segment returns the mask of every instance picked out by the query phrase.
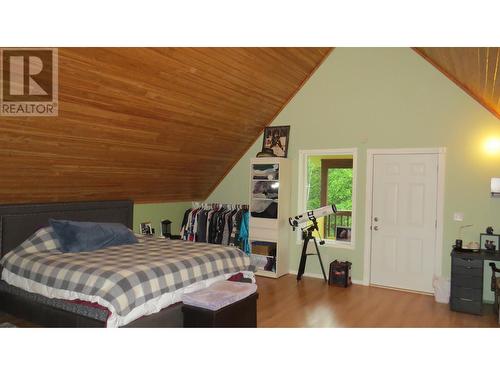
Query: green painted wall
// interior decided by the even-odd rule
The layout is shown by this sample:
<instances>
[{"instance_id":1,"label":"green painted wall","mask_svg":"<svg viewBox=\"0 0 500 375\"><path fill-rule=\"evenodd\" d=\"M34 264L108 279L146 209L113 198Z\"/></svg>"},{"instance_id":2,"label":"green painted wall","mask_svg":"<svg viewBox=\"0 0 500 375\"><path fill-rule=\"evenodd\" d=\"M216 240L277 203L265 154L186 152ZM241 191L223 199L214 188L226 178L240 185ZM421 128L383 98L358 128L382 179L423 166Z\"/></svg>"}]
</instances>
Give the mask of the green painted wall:
<instances>
[{"instance_id":1,"label":"green painted wall","mask_svg":"<svg viewBox=\"0 0 500 375\"><path fill-rule=\"evenodd\" d=\"M463 224L475 224L463 232L463 242L479 241L479 234L490 224L500 233L500 199L492 199L489 195L490 177L500 177L500 155L488 155L484 149L484 142L491 136L500 137L500 121L422 58L409 48L336 48L328 58L274 121L272 125L291 125L289 157L292 161L291 213L295 214L297 210L298 153L300 149L345 148L358 147L356 222L356 245L354 250L323 248L324 263L328 263L337 258L353 261L353 278L359 280L363 278L364 227L366 170L366 148L447 147L446 164L443 252L443 275L450 275L450 248L458 233L459 224L452 220L453 212L462 212L466 215ZM262 142L259 138L207 200L215 202L248 202L248 167L249 159L259 151ZM290 264L292 269L297 270L299 249L290 230ZM311 257L306 271L320 273L319 264Z\"/></svg>"},{"instance_id":2,"label":"green painted wall","mask_svg":"<svg viewBox=\"0 0 500 375\"><path fill-rule=\"evenodd\" d=\"M134 204L134 219L133 226L134 232L139 233L140 231L140 222L151 222L155 229L155 234L160 235L161 233L161 221L167 219L172 220L172 234L178 234L179 232L183 215L186 209L191 206L191 202L178 202L174 203L166 203L144 204Z\"/></svg>"}]
</instances>

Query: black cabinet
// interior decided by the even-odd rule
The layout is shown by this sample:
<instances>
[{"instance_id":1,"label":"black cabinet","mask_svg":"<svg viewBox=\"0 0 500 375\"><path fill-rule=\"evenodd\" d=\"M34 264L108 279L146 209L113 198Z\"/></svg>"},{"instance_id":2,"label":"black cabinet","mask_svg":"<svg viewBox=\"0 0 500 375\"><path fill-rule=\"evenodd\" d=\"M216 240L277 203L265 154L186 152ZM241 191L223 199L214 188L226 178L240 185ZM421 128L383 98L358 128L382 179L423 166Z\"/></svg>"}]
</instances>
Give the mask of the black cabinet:
<instances>
[{"instance_id":1,"label":"black cabinet","mask_svg":"<svg viewBox=\"0 0 500 375\"><path fill-rule=\"evenodd\" d=\"M483 266L484 258L480 253L462 252L453 250L452 255L451 282L450 309L454 311L482 315L483 304L482 300L483 292Z\"/></svg>"}]
</instances>

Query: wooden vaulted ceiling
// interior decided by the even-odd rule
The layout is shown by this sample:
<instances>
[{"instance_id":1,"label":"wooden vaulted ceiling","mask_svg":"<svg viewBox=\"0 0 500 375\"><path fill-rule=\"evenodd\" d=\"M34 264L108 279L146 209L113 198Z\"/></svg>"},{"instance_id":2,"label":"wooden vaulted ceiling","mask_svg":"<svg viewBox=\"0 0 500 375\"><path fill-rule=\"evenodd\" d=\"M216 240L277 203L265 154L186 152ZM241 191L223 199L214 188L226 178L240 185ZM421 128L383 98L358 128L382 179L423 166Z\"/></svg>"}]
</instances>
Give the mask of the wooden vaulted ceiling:
<instances>
[{"instance_id":1,"label":"wooden vaulted ceiling","mask_svg":"<svg viewBox=\"0 0 500 375\"><path fill-rule=\"evenodd\" d=\"M416 51L474 98L500 119L500 72L499 68L500 58L500 48L482 47L469 48L461 47L435 47L431 48L415 48Z\"/></svg>"},{"instance_id":2,"label":"wooden vaulted ceiling","mask_svg":"<svg viewBox=\"0 0 500 375\"><path fill-rule=\"evenodd\" d=\"M331 48L59 48L59 117L0 117L0 203L121 199L132 199L137 202L205 200L212 190L291 98L330 52Z\"/></svg>"},{"instance_id":3,"label":"wooden vaulted ceiling","mask_svg":"<svg viewBox=\"0 0 500 375\"><path fill-rule=\"evenodd\" d=\"M328 55L332 48L59 48L59 117L0 117L0 203L125 199L143 202L204 200L256 139ZM413 49L500 119L500 48L418 48Z\"/></svg>"}]
</instances>

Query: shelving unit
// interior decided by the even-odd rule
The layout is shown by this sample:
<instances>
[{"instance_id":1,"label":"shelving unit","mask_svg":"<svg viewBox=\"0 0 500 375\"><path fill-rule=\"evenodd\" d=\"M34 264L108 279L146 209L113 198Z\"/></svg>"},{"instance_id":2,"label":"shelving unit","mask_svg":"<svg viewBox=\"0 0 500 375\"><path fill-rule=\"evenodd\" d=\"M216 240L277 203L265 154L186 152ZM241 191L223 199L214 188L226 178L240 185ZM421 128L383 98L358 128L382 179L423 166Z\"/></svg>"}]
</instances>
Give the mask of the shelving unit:
<instances>
[{"instance_id":1,"label":"shelving unit","mask_svg":"<svg viewBox=\"0 0 500 375\"><path fill-rule=\"evenodd\" d=\"M290 160L283 158L253 158L250 163L250 230L249 237L252 253L253 262L257 264L257 275L276 278L288 273L288 243L290 227L288 223L290 195Z\"/></svg>"}]
</instances>

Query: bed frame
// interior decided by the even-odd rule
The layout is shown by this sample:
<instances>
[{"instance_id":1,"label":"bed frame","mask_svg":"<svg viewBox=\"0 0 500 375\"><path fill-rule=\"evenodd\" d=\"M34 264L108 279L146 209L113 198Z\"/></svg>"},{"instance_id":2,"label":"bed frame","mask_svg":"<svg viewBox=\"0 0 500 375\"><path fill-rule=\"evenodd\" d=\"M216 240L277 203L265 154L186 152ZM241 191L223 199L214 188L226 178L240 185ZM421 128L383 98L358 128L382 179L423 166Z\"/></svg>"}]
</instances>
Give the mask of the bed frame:
<instances>
[{"instance_id":1,"label":"bed frame","mask_svg":"<svg viewBox=\"0 0 500 375\"><path fill-rule=\"evenodd\" d=\"M10 205L0 205L0 256L4 255L18 246L38 229L49 225L49 218L82 221L109 222L121 223L132 229L133 221L133 201L102 201L100 202L77 202ZM68 312L54 307L35 302L27 298L8 293L0 292L0 309L9 314L43 327L106 327L104 322ZM162 310L157 313L142 317L130 323L124 327L182 327L183 323L181 303L177 303Z\"/></svg>"}]
</instances>

